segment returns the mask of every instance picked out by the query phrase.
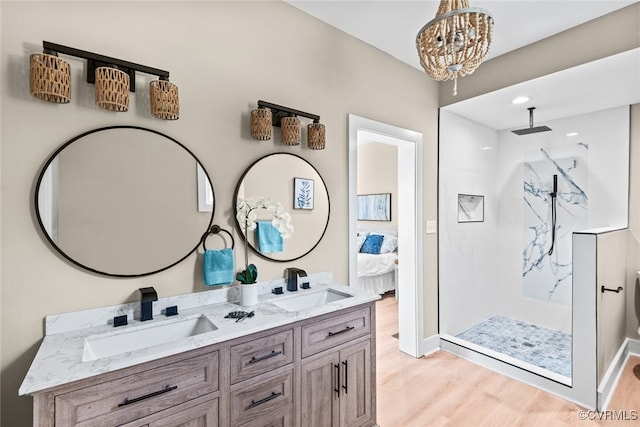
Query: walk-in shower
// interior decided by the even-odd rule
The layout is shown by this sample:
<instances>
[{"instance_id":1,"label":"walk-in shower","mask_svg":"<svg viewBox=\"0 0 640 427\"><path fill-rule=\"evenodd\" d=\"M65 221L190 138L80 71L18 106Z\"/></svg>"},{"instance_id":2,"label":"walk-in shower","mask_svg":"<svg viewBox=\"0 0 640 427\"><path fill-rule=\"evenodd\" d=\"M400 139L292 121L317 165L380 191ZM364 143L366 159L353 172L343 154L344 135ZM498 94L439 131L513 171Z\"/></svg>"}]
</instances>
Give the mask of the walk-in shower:
<instances>
[{"instance_id":1,"label":"walk-in shower","mask_svg":"<svg viewBox=\"0 0 640 427\"><path fill-rule=\"evenodd\" d=\"M442 108L440 116L439 161L439 329L442 347L471 358L480 355L491 363L503 366L514 376L519 372L568 389L575 385L575 363L582 356L575 351L575 311L585 307L575 307L573 276L572 233L600 227L625 226L628 200L628 106L548 121L544 131L519 133L508 130L495 130ZM483 196L484 209L482 221L462 222L458 220L458 198L460 194ZM531 115L530 129L534 128Z\"/></svg>"}]
</instances>

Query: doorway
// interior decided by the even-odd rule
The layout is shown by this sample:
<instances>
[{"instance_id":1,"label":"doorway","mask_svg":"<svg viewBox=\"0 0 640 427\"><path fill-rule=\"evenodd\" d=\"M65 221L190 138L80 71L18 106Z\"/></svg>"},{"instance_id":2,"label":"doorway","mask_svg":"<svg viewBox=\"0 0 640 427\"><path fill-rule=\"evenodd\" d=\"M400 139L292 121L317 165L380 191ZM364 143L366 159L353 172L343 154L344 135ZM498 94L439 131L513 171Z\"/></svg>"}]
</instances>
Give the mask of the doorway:
<instances>
[{"instance_id":1,"label":"doorway","mask_svg":"<svg viewBox=\"0 0 640 427\"><path fill-rule=\"evenodd\" d=\"M398 324L400 350L414 357L422 356L421 348L423 323L422 258L422 133L401 128L350 114L349 119L349 274L350 284L357 283L357 256L358 250L357 235L358 231L357 210L357 166L358 142L373 141L397 146L398 150L398 221L398 272L395 292L399 295L398 302L399 315Z\"/></svg>"}]
</instances>

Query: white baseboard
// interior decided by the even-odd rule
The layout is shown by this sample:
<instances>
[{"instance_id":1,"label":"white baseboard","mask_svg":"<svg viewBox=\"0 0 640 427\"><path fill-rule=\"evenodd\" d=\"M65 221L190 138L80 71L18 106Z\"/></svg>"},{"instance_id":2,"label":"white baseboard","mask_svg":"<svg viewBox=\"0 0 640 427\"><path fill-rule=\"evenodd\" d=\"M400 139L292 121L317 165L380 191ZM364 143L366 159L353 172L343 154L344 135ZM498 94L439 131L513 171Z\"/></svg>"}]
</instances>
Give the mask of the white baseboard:
<instances>
[{"instance_id":1,"label":"white baseboard","mask_svg":"<svg viewBox=\"0 0 640 427\"><path fill-rule=\"evenodd\" d=\"M616 354L609 367L598 388L598 395L597 399L599 412L607 409L623 371L624 367L628 361L629 355L640 355L640 341L630 339L626 338Z\"/></svg>"},{"instance_id":2,"label":"white baseboard","mask_svg":"<svg viewBox=\"0 0 640 427\"><path fill-rule=\"evenodd\" d=\"M628 339L629 345L628 343L629 350L629 354L634 354L632 355L640 356L640 341L638 340L632 339Z\"/></svg>"},{"instance_id":3,"label":"white baseboard","mask_svg":"<svg viewBox=\"0 0 640 427\"><path fill-rule=\"evenodd\" d=\"M423 356L427 356L440 350L440 338L438 334L430 336L431 337L424 338L420 346L420 354Z\"/></svg>"}]
</instances>

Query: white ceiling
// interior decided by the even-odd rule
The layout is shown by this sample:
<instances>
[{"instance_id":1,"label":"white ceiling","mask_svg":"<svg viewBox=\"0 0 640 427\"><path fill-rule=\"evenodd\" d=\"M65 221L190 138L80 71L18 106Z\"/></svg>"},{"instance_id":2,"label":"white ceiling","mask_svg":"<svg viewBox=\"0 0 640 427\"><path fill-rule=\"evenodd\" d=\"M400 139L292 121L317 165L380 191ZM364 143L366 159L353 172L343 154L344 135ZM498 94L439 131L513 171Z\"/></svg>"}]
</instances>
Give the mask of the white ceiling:
<instances>
[{"instance_id":1,"label":"white ceiling","mask_svg":"<svg viewBox=\"0 0 640 427\"><path fill-rule=\"evenodd\" d=\"M527 106L536 106L536 123L616 106L640 102L640 49L628 53L558 73L455 104L446 108L460 115L498 130L528 126ZM421 70L415 46L415 38L418 31L435 15L440 0L407 1L335 0L287 0L289 4L373 46L410 65ZM483 8L491 12L495 21L493 40L488 59L504 54L639 1L552 0L484 0L470 0L470 6ZM527 94L532 99L529 103L517 106L510 104L513 96Z\"/></svg>"}]
</instances>

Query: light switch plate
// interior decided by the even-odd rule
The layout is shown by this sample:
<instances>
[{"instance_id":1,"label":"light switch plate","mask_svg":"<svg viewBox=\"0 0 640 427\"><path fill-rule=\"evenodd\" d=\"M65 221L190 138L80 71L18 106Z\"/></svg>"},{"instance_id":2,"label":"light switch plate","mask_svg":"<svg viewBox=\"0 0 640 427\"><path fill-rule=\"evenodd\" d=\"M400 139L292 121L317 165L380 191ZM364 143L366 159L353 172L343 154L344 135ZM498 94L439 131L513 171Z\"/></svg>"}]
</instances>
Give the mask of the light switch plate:
<instances>
[{"instance_id":1,"label":"light switch plate","mask_svg":"<svg viewBox=\"0 0 640 427\"><path fill-rule=\"evenodd\" d=\"M426 234L435 234L437 231L437 221L435 220L427 220L425 226Z\"/></svg>"}]
</instances>

